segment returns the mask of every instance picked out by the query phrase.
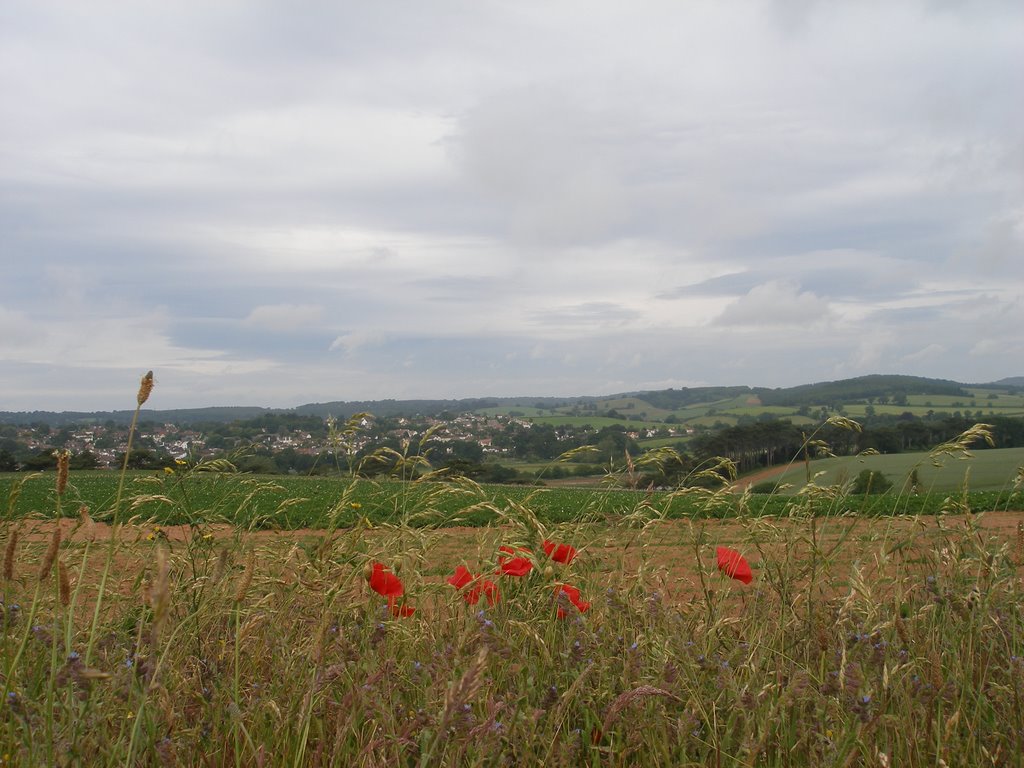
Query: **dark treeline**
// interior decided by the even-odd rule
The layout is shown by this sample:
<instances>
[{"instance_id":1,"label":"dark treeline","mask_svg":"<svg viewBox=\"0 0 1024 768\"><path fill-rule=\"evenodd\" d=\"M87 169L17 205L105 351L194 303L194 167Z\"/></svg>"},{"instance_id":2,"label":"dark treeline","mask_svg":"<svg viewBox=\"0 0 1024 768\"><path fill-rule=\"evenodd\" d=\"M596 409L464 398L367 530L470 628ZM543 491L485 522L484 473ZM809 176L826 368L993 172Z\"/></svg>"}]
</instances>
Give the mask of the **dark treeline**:
<instances>
[{"instance_id":1,"label":"dark treeline","mask_svg":"<svg viewBox=\"0 0 1024 768\"><path fill-rule=\"evenodd\" d=\"M900 375L869 375L844 380L803 385L775 390L758 389L757 394L764 405L798 406L805 405L812 406L824 403L849 403L861 401L870 402L878 398L885 398L893 402L905 401L908 395L944 395L960 397L969 397L962 384L952 381Z\"/></svg>"},{"instance_id":2,"label":"dark treeline","mask_svg":"<svg viewBox=\"0 0 1024 768\"><path fill-rule=\"evenodd\" d=\"M954 416L928 420L907 415L899 417L878 417L863 424L860 432L830 425L823 426L814 437L826 444L831 452L837 455L853 455L870 448L886 454L929 450L942 443L953 439L977 423L974 419ZM771 420L728 427L717 432L696 436L689 447L699 460L721 455L732 459L740 472L787 463L802 458L804 444L813 429L794 425L787 420ZM1024 420L1005 417L992 417L986 422L992 424L996 447L1024 447ZM983 443L976 448L986 448Z\"/></svg>"}]
</instances>

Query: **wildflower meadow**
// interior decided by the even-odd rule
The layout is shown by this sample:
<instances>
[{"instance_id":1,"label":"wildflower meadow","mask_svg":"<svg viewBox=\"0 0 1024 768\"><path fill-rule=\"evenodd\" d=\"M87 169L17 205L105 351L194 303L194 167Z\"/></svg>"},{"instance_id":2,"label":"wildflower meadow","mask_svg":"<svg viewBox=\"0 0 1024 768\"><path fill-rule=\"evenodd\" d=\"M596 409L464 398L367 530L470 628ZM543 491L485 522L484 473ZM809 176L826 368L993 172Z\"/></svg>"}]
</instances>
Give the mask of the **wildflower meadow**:
<instances>
[{"instance_id":1,"label":"wildflower meadow","mask_svg":"<svg viewBox=\"0 0 1024 768\"><path fill-rule=\"evenodd\" d=\"M57 455L48 515L15 513L26 478L12 485L3 521L0 765L479 766L491 765L838 766L1018 766L1024 762L1024 520L1019 479L1003 508L977 513L949 503L940 514L913 514L899 497L891 514L859 515L847 510L848 487L808 484L765 514L721 514L737 504L729 484L700 483L657 496L635 491L631 507L611 513L586 503L553 517L539 511L541 490L499 503L479 485L429 474L391 485L393 515L375 521L358 507L359 481L340 483L322 527L283 531L252 524L259 490L222 463L174 468L184 496L161 499L183 522L168 525L142 515L154 494L135 494L122 471L116 496L100 509L77 504L66 454ZM186 506L192 482L223 488L217 510ZM488 514L486 524L465 528L462 513L446 514L444 498ZM964 455L987 429L981 424L935 455ZM149 398L154 379L147 373L137 395L138 408ZM681 496L695 513L669 514Z\"/></svg>"}]
</instances>

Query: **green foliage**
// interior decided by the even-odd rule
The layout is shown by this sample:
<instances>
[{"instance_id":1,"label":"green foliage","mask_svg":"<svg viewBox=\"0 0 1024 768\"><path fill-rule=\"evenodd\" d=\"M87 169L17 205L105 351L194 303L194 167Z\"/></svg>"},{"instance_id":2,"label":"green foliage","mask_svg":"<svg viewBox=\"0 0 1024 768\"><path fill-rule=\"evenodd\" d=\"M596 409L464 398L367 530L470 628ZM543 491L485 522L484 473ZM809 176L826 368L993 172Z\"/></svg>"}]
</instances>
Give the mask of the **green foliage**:
<instances>
[{"instance_id":1,"label":"green foliage","mask_svg":"<svg viewBox=\"0 0 1024 768\"><path fill-rule=\"evenodd\" d=\"M851 489L851 493L860 495L867 494L881 494L885 493L891 489L893 485L892 481L880 472L868 469L864 469L859 473L855 479Z\"/></svg>"}]
</instances>

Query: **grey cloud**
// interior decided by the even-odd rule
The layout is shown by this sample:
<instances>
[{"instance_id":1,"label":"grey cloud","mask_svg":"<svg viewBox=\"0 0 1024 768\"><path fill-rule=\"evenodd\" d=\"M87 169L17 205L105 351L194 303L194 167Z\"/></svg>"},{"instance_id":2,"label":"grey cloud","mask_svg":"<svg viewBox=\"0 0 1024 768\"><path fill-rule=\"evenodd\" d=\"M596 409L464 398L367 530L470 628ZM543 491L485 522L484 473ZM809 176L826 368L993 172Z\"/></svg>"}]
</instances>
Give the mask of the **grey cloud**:
<instances>
[{"instance_id":1,"label":"grey cloud","mask_svg":"<svg viewBox=\"0 0 1024 768\"><path fill-rule=\"evenodd\" d=\"M511 290L508 280L496 277L446 275L413 281L411 285L417 291L421 291L432 301L462 303L486 302Z\"/></svg>"},{"instance_id":2,"label":"grey cloud","mask_svg":"<svg viewBox=\"0 0 1024 768\"><path fill-rule=\"evenodd\" d=\"M641 317L640 312L609 302L588 302L579 305L559 307L533 314L531 319L538 325L559 327L568 326L583 326L596 328L626 324Z\"/></svg>"},{"instance_id":3,"label":"grey cloud","mask_svg":"<svg viewBox=\"0 0 1024 768\"><path fill-rule=\"evenodd\" d=\"M10 401L52 407L110 403L135 355L165 363L160 394L176 404L352 397L602 392L666 381L782 385L882 370L944 376L969 357L975 380L1020 374L1013 355L999 353L986 338L1019 350L1023 228L1024 8L1013 0L958 4L922 0L895 4L765 0L742 7L727 3L555 4L455 2L438 5L310 3L301 14L271 3L47 4L16 0L0 9L0 86L8 106L0 130L0 218L5 278L0 284L0 324L22 340L37 332L34 358L23 344L0 358L0 389ZM56 371L85 389L59 392L46 382Z\"/></svg>"}]
</instances>

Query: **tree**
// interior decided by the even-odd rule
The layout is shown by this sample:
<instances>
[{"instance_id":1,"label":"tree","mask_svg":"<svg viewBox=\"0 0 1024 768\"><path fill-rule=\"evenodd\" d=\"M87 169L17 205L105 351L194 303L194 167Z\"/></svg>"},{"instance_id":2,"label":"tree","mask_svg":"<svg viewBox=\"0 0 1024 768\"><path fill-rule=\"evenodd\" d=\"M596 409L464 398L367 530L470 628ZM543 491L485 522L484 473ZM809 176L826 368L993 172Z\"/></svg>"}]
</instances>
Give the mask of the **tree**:
<instances>
[{"instance_id":1,"label":"tree","mask_svg":"<svg viewBox=\"0 0 1024 768\"><path fill-rule=\"evenodd\" d=\"M851 493L860 495L869 494L881 494L886 492L892 488L893 483L880 472L874 470L864 469L857 476L851 489Z\"/></svg>"},{"instance_id":2,"label":"tree","mask_svg":"<svg viewBox=\"0 0 1024 768\"><path fill-rule=\"evenodd\" d=\"M32 456L26 457L22 459L22 468L27 471L35 471L53 469L56 465L56 460L54 456L54 449L51 447L47 447Z\"/></svg>"},{"instance_id":3,"label":"tree","mask_svg":"<svg viewBox=\"0 0 1024 768\"><path fill-rule=\"evenodd\" d=\"M95 455L91 451L87 450L71 456L69 462L69 468L72 470L87 470L96 469L99 463Z\"/></svg>"},{"instance_id":4,"label":"tree","mask_svg":"<svg viewBox=\"0 0 1024 768\"><path fill-rule=\"evenodd\" d=\"M0 449L0 472L13 472L18 470L18 463L13 454L5 449Z\"/></svg>"}]
</instances>

